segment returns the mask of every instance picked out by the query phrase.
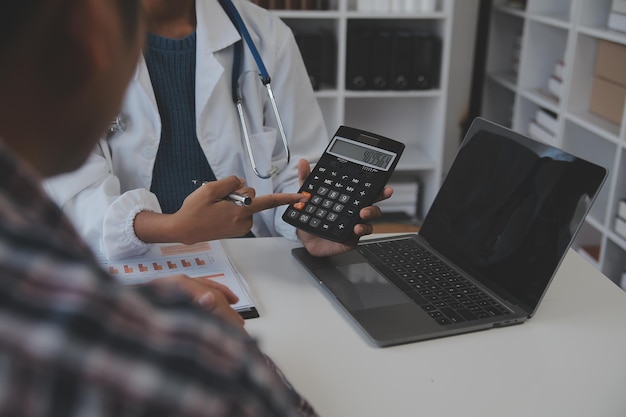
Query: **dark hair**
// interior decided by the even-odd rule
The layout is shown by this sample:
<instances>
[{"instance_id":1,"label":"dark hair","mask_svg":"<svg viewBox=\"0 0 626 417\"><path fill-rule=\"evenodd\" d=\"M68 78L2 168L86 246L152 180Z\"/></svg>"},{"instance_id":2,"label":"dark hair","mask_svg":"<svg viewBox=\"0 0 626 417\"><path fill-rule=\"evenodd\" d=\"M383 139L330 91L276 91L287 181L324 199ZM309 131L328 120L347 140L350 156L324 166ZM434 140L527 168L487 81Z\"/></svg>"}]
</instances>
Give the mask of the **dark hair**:
<instances>
[{"instance_id":1,"label":"dark hair","mask_svg":"<svg viewBox=\"0 0 626 417\"><path fill-rule=\"evenodd\" d=\"M118 8L119 9L122 23L122 29L126 37L131 38L135 36L138 29L137 27L141 10L141 0L117 0Z\"/></svg>"},{"instance_id":2,"label":"dark hair","mask_svg":"<svg viewBox=\"0 0 626 417\"><path fill-rule=\"evenodd\" d=\"M20 35L20 31L29 26L30 20L34 19L46 0L2 0L0 3L0 57L4 57L10 45L12 45ZM124 33L129 39L136 34L138 21L141 10L141 4L140 0L117 0L116 2L120 15Z\"/></svg>"},{"instance_id":3,"label":"dark hair","mask_svg":"<svg viewBox=\"0 0 626 417\"><path fill-rule=\"evenodd\" d=\"M42 4L42 0L2 0L0 3L0 57L4 58L8 48L15 42L16 38L20 37L20 32L36 14Z\"/></svg>"}]
</instances>

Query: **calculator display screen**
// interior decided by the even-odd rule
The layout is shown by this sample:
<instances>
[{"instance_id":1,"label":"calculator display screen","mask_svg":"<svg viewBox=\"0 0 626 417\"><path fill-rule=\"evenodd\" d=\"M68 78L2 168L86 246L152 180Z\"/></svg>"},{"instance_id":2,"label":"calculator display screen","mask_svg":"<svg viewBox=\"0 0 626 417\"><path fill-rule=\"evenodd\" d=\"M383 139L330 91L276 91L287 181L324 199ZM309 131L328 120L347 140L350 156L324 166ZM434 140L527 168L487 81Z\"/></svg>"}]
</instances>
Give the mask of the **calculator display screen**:
<instances>
[{"instance_id":1,"label":"calculator display screen","mask_svg":"<svg viewBox=\"0 0 626 417\"><path fill-rule=\"evenodd\" d=\"M335 137L334 142L328 152L336 156L371 167L381 169L387 171L395 158L396 154L391 152L370 146L362 143L339 137Z\"/></svg>"}]
</instances>

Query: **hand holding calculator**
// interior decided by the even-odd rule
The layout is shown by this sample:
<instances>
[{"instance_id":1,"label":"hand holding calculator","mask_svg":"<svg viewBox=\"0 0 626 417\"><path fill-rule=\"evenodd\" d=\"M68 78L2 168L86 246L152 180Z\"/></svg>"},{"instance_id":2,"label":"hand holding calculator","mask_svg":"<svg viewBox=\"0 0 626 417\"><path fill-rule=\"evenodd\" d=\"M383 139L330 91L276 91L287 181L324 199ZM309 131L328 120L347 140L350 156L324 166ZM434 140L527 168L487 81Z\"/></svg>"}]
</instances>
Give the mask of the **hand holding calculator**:
<instances>
[{"instance_id":1,"label":"hand holding calculator","mask_svg":"<svg viewBox=\"0 0 626 417\"><path fill-rule=\"evenodd\" d=\"M380 194L396 166L405 146L400 142L375 134L358 129L341 126L336 133L325 151L311 173L300 188L300 192L311 194L307 203L296 203L289 206L282 217L286 222L305 231L335 242L345 242L353 236L353 228L360 220L359 213L360 209L372 205Z\"/></svg>"}]
</instances>

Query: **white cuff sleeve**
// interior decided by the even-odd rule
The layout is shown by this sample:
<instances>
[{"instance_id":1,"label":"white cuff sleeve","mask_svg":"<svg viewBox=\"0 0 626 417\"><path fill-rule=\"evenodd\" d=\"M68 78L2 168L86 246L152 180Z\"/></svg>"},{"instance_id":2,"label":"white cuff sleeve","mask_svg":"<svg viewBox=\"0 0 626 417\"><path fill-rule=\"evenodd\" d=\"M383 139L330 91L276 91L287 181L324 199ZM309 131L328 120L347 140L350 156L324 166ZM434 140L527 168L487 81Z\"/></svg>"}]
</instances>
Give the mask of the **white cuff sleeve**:
<instances>
[{"instance_id":1,"label":"white cuff sleeve","mask_svg":"<svg viewBox=\"0 0 626 417\"><path fill-rule=\"evenodd\" d=\"M150 249L151 245L142 241L136 236L134 228L134 221L137 214L143 211L147 211L161 213L160 205L155 195L144 189L137 189L125 193L112 204L108 209L104 218L103 229L102 251L105 256L110 259L117 259L140 255L146 252Z\"/></svg>"}]
</instances>

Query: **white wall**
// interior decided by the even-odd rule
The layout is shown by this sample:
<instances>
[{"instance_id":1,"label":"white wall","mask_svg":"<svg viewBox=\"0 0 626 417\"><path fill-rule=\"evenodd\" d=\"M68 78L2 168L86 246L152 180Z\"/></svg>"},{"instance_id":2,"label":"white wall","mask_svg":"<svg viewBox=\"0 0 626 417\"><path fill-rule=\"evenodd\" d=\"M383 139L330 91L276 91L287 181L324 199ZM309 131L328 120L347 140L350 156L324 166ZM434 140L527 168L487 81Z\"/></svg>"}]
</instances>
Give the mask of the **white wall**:
<instances>
[{"instance_id":1,"label":"white wall","mask_svg":"<svg viewBox=\"0 0 626 417\"><path fill-rule=\"evenodd\" d=\"M443 173L446 173L461 140L461 125L468 109L471 84L476 26L478 16L479 0L456 0L454 4L450 65L450 76L448 88L449 95L447 103Z\"/></svg>"}]
</instances>

